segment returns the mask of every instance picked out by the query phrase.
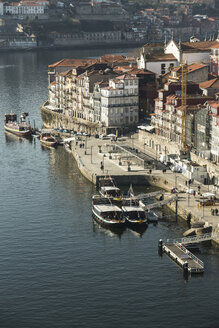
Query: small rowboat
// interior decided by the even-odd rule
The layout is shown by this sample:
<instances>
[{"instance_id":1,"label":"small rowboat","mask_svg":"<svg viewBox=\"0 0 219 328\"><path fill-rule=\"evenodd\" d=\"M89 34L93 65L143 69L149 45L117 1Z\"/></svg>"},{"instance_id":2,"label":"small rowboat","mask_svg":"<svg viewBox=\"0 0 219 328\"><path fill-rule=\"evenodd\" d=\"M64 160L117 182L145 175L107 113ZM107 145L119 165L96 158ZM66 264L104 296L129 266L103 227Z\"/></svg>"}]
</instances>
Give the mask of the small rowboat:
<instances>
[{"instance_id":1,"label":"small rowboat","mask_svg":"<svg viewBox=\"0 0 219 328\"><path fill-rule=\"evenodd\" d=\"M41 133L40 138L40 142L44 145L51 147L55 147L58 143L56 139L49 133Z\"/></svg>"}]
</instances>

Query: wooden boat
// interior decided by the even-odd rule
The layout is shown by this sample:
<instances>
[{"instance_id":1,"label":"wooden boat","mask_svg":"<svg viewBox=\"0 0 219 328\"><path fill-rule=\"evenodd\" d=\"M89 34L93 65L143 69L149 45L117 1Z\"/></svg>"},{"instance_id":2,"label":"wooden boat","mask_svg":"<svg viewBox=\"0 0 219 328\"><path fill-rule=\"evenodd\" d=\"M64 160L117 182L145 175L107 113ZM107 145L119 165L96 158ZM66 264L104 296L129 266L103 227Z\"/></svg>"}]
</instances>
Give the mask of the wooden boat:
<instances>
[{"instance_id":1,"label":"wooden boat","mask_svg":"<svg viewBox=\"0 0 219 328\"><path fill-rule=\"evenodd\" d=\"M51 147L53 147L57 145L58 143L56 139L51 134L47 132L44 132L40 134L40 142L44 145Z\"/></svg>"},{"instance_id":2,"label":"wooden boat","mask_svg":"<svg viewBox=\"0 0 219 328\"><path fill-rule=\"evenodd\" d=\"M104 197L111 199L111 200L120 201L122 200L122 197L120 189L116 187L112 186L103 186L105 187L101 187L99 193L100 191L100 194Z\"/></svg>"},{"instance_id":3,"label":"wooden boat","mask_svg":"<svg viewBox=\"0 0 219 328\"><path fill-rule=\"evenodd\" d=\"M4 125L5 131L12 133L18 136L23 137L30 136L32 132L32 129L29 123L26 122L26 118L28 115L28 113L22 113L20 117L20 121L17 121L17 114L11 113L9 114L5 114Z\"/></svg>"},{"instance_id":4,"label":"wooden boat","mask_svg":"<svg viewBox=\"0 0 219 328\"><path fill-rule=\"evenodd\" d=\"M117 206L113 205L110 199L105 197L103 197L100 195L94 195L92 198L92 210L93 216L96 222L97 222L102 226L106 228L117 229L117 228L121 229L125 228L125 218L123 217L123 213L121 209Z\"/></svg>"},{"instance_id":5,"label":"wooden boat","mask_svg":"<svg viewBox=\"0 0 219 328\"><path fill-rule=\"evenodd\" d=\"M123 217L123 213L121 209L117 206L112 204L100 204L98 205L93 205L92 207L92 211L94 219L100 224L104 227L112 229L120 228L124 228L125 226L125 218Z\"/></svg>"},{"instance_id":6,"label":"wooden boat","mask_svg":"<svg viewBox=\"0 0 219 328\"><path fill-rule=\"evenodd\" d=\"M102 186L103 187L107 186L116 187L115 180L110 176L106 176L104 177L100 177L98 183L99 190Z\"/></svg>"},{"instance_id":7,"label":"wooden boat","mask_svg":"<svg viewBox=\"0 0 219 328\"><path fill-rule=\"evenodd\" d=\"M138 206L122 206L122 209L124 217L125 217L127 226L133 228L142 228L147 226L148 225L148 221L144 210Z\"/></svg>"}]
</instances>

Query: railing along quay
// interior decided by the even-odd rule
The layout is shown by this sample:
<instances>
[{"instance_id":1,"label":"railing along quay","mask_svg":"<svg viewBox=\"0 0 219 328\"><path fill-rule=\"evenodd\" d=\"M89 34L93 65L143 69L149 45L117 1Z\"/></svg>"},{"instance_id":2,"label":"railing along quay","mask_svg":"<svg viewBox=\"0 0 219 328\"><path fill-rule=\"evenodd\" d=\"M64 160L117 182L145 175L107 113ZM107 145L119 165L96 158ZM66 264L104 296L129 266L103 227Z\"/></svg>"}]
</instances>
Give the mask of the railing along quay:
<instances>
[{"instance_id":1,"label":"railing along quay","mask_svg":"<svg viewBox=\"0 0 219 328\"><path fill-rule=\"evenodd\" d=\"M219 232L214 232L216 233L211 232L213 233L208 233L196 236L186 237L181 238L177 239L171 239L173 240L168 239L167 242L168 243L178 243L186 245L186 244L193 243L198 243L215 239L219 239Z\"/></svg>"},{"instance_id":2,"label":"railing along quay","mask_svg":"<svg viewBox=\"0 0 219 328\"><path fill-rule=\"evenodd\" d=\"M192 253L181 244L176 242L177 243L165 243L163 244L162 240L160 240L158 245L159 251L160 253L164 252L165 253L179 265L179 266L183 268L184 273L197 274L203 273L204 271L204 263Z\"/></svg>"}]
</instances>

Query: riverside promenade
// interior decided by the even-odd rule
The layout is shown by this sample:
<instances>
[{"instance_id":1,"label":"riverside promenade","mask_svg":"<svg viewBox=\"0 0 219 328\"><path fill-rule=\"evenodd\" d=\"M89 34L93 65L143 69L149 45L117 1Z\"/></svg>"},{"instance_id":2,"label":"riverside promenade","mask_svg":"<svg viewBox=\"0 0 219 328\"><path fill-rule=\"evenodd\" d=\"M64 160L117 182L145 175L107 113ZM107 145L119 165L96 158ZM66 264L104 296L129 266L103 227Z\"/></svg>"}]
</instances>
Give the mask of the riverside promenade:
<instances>
[{"instance_id":1,"label":"riverside promenade","mask_svg":"<svg viewBox=\"0 0 219 328\"><path fill-rule=\"evenodd\" d=\"M197 192L195 196L186 193L186 179L181 173L173 173L170 169L165 172L159 168L160 163L156 161L156 154L146 147L142 148L138 146L137 134L134 138L121 138L115 142L109 138L105 140L99 139L92 137L81 137L80 140L71 142L71 150L74 157L82 174L94 184L98 184L98 178L102 176L109 175L115 178L116 182L123 185L133 184L133 189L137 185L152 185L163 188L167 191L166 196L171 196L170 191L172 187L177 187L179 191L178 198L178 214L182 217L186 219L189 213L192 215L192 222L205 221L207 225L212 225L214 229L218 230L219 226L219 216L211 215L211 209L219 209L219 203L212 206L204 207L198 207L199 202L202 198L198 193L198 187L199 185L201 194L212 191L213 186L208 186L195 182L189 187ZM152 168L150 173L148 166L144 167L139 163L132 162L132 159L111 150L116 146L123 147L129 147L138 151L138 154L145 154L158 169ZM169 205L175 211L175 202Z\"/></svg>"}]
</instances>

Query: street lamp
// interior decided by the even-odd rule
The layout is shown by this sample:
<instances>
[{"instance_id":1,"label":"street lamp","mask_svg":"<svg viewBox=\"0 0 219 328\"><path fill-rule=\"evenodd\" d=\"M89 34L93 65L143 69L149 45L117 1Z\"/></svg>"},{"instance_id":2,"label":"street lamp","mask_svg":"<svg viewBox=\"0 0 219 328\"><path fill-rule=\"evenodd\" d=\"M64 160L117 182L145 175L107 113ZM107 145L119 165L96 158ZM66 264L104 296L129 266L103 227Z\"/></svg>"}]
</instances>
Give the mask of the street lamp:
<instances>
[{"instance_id":1,"label":"street lamp","mask_svg":"<svg viewBox=\"0 0 219 328\"><path fill-rule=\"evenodd\" d=\"M134 147L134 136L131 136L132 142L132 150Z\"/></svg>"},{"instance_id":2,"label":"street lamp","mask_svg":"<svg viewBox=\"0 0 219 328\"><path fill-rule=\"evenodd\" d=\"M91 146L91 164L92 162L92 152L93 146Z\"/></svg>"},{"instance_id":3,"label":"street lamp","mask_svg":"<svg viewBox=\"0 0 219 328\"><path fill-rule=\"evenodd\" d=\"M175 174L175 189L177 189L177 180L178 176L176 175L176 171Z\"/></svg>"},{"instance_id":4,"label":"street lamp","mask_svg":"<svg viewBox=\"0 0 219 328\"><path fill-rule=\"evenodd\" d=\"M84 153L86 156L87 152L87 135L85 138L85 151Z\"/></svg>"},{"instance_id":5,"label":"street lamp","mask_svg":"<svg viewBox=\"0 0 219 328\"><path fill-rule=\"evenodd\" d=\"M104 160L105 154L103 154L102 167L103 173L104 171Z\"/></svg>"},{"instance_id":6,"label":"street lamp","mask_svg":"<svg viewBox=\"0 0 219 328\"><path fill-rule=\"evenodd\" d=\"M189 191L188 194L188 206L189 208L190 195Z\"/></svg>"}]
</instances>

